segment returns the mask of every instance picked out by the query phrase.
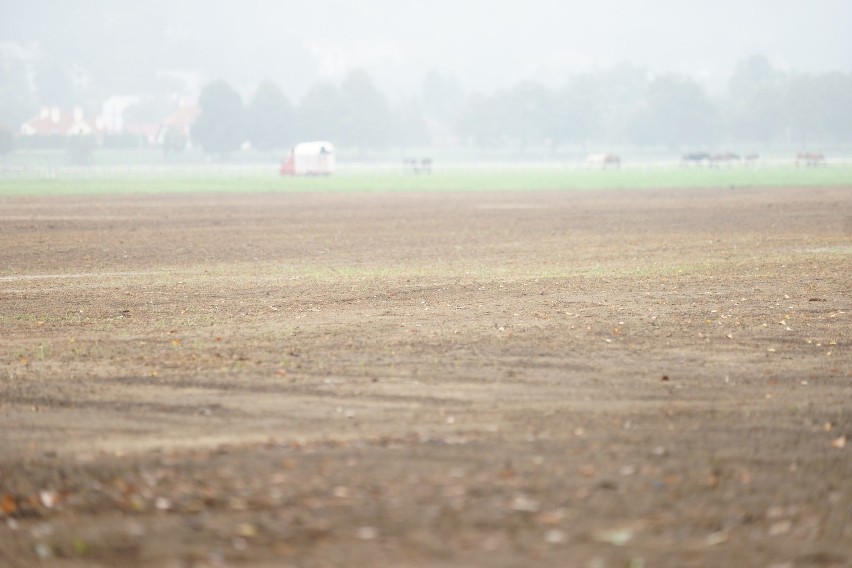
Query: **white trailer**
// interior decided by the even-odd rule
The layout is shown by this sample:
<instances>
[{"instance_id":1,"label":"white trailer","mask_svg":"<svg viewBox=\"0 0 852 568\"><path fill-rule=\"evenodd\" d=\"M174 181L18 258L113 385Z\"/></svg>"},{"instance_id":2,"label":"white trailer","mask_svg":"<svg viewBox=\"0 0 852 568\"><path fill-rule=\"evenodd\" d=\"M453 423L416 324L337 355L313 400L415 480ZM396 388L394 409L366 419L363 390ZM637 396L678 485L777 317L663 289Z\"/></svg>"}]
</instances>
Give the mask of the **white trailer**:
<instances>
[{"instance_id":1,"label":"white trailer","mask_svg":"<svg viewBox=\"0 0 852 568\"><path fill-rule=\"evenodd\" d=\"M335 169L335 157L334 146L330 143L325 141L302 142L294 146L287 156L281 168L281 175L331 175Z\"/></svg>"}]
</instances>

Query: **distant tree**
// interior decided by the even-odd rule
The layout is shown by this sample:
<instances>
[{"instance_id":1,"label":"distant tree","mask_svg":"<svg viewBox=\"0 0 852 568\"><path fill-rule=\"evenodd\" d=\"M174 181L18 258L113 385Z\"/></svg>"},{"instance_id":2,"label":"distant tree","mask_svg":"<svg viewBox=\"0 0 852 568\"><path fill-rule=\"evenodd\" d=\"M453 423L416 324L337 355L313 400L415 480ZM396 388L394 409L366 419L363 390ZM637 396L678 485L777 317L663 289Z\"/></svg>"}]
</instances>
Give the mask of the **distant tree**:
<instances>
[{"instance_id":1,"label":"distant tree","mask_svg":"<svg viewBox=\"0 0 852 568\"><path fill-rule=\"evenodd\" d=\"M11 129L0 123L0 155L5 155L13 151L15 146L14 141L14 137L12 133Z\"/></svg>"},{"instance_id":2,"label":"distant tree","mask_svg":"<svg viewBox=\"0 0 852 568\"><path fill-rule=\"evenodd\" d=\"M199 98L201 113L192 128L192 136L194 141L202 147L207 154L224 159L231 153L239 149L241 145L245 140L245 110L239 94L227 83L223 81L216 81L206 86L202 91Z\"/></svg>"},{"instance_id":3,"label":"distant tree","mask_svg":"<svg viewBox=\"0 0 852 568\"><path fill-rule=\"evenodd\" d=\"M788 85L786 76L772 67L766 57L755 55L739 62L728 84L728 92L724 115L727 131L734 139L767 145L781 136L786 130L789 119L785 102Z\"/></svg>"},{"instance_id":4,"label":"distant tree","mask_svg":"<svg viewBox=\"0 0 852 568\"><path fill-rule=\"evenodd\" d=\"M600 138L601 122L600 100L597 95L596 85L590 82L579 79L571 80L562 90L554 94L552 106L552 116L545 127L547 133L553 147L568 143L574 144L583 143L596 136Z\"/></svg>"},{"instance_id":5,"label":"distant tree","mask_svg":"<svg viewBox=\"0 0 852 568\"><path fill-rule=\"evenodd\" d=\"M754 55L738 62L728 84L728 95L735 100L749 97L756 91L769 84L777 83L784 75L775 69L764 55Z\"/></svg>"},{"instance_id":6,"label":"distant tree","mask_svg":"<svg viewBox=\"0 0 852 568\"><path fill-rule=\"evenodd\" d=\"M699 145L711 143L715 137L715 110L701 86L694 81L677 75L667 75L656 78L648 87L644 103L636 107L630 127L631 141L641 145L654 144L665 145L672 148L684 145Z\"/></svg>"},{"instance_id":7,"label":"distant tree","mask_svg":"<svg viewBox=\"0 0 852 568\"><path fill-rule=\"evenodd\" d=\"M421 99L424 113L433 119L450 125L455 121L465 102L464 94L457 80L451 75L444 75L433 69L424 78L421 88Z\"/></svg>"},{"instance_id":8,"label":"distant tree","mask_svg":"<svg viewBox=\"0 0 852 568\"><path fill-rule=\"evenodd\" d=\"M628 131L634 120L633 112L643 105L649 83L649 74L647 70L627 63L623 63L602 71L582 74L572 78L566 88L569 92L570 99L578 112L583 114L575 114L576 124L583 125L588 119L586 138L571 140L576 143L586 139L609 143L624 143L630 141Z\"/></svg>"},{"instance_id":9,"label":"distant tree","mask_svg":"<svg viewBox=\"0 0 852 568\"><path fill-rule=\"evenodd\" d=\"M767 146L784 135L789 121L788 109L785 103L786 95L786 88L780 84L767 83L760 85L755 85L753 89L735 99L729 99L725 114L726 128L733 139L754 143L758 143Z\"/></svg>"},{"instance_id":10,"label":"distant tree","mask_svg":"<svg viewBox=\"0 0 852 568\"><path fill-rule=\"evenodd\" d=\"M592 85L596 86L596 96L601 99L602 104L609 107L621 107L628 110L643 100L649 83L649 70L626 63L620 63L609 69L593 75L586 79L592 84L585 89L592 90ZM575 81L582 81L584 77L578 77Z\"/></svg>"},{"instance_id":11,"label":"distant tree","mask_svg":"<svg viewBox=\"0 0 852 568\"><path fill-rule=\"evenodd\" d=\"M174 126L168 126L163 134L162 141L163 139L162 147L164 156L167 156L183 152L186 148L188 143L187 136L178 128Z\"/></svg>"},{"instance_id":12,"label":"distant tree","mask_svg":"<svg viewBox=\"0 0 852 568\"><path fill-rule=\"evenodd\" d=\"M791 78L790 87L788 93L787 102L790 115L790 125L793 138L801 147L805 148L814 143L820 138L821 123L824 112L823 103L820 99L819 92L818 78L812 75L799 75Z\"/></svg>"},{"instance_id":13,"label":"distant tree","mask_svg":"<svg viewBox=\"0 0 852 568\"><path fill-rule=\"evenodd\" d=\"M642 101L633 107L624 127L624 134L629 142L641 147L652 146L661 142L661 139L657 132L658 126L656 113L651 109L646 101Z\"/></svg>"},{"instance_id":14,"label":"distant tree","mask_svg":"<svg viewBox=\"0 0 852 568\"><path fill-rule=\"evenodd\" d=\"M299 105L297 112L297 125L299 137L307 139L338 141L342 131L342 126L346 119L347 106L339 89L331 83L321 82L312 86Z\"/></svg>"},{"instance_id":15,"label":"distant tree","mask_svg":"<svg viewBox=\"0 0 852 568\"><path fill-rule=\"evenodd\" d=\"M825 135L833 144L838 145L852 142L852 73L833 72L823 76L822 81L821 97L824 102L825 113L823 121Z\"/></svg>"},{"instance_id":16,"label":"distant tree","mask_svg":"<svg viewBox=\"0 0 852 568\"><path fill-rule=\"evenodd\" d=\"M416 101L412 100L394 109L393 113L391 135L390 139L391 143L402 148L414 146L424 146L430 143L429 133L422 109L421 105Z\"/></svg>"},{"instance_id":17,"label":"distant tree","mask_svg":"<svg viewBox=\"0 0 852 568\"><path fill-rule=\"evenodd\" d=\"M502 132L517 143L522 150L529 144L537 144L546 140L554 117L554 97L552 92L540 84L530 81L524 81L507 90L497 94L497 110Z\"/></svg>"},{"instance_id":18,"label":"distant tree","mask_svg":"<svg viewBox=\"0 0 852 568\"><path fill-rule=\"evenodd\" d=\"M12 62L6 65L0 64L0 123L4 124L13 130L17 130L22 123L33 116L37 110L37 106L31 92L25 66Z\"/></svg>"},{"instance_id":19,"label":"distant tree","mask_svg":"<svg viewBox=\"0 0 852 568\"><path fill-rule=\"evenodd\" d=\"M343 146L347 146L363 150L385 147L390 139L392 124L392 115L389 105L383 95L376 89L367 73L362 70L355 70L348 75L339 88L329 83L318 83L311 88L299 106L297 113L300 133L303 138L328 139Z\"/></svg>"},{"instance_id":20,"label":"distant tree","mask_svg":"<svg viewBox=\"0 0 852 568\"><path fill-rule=\"evenodd\" d=\"M498 100L495 96L477 94L468 98L456 121L455 132L462 141L475 144L483 148L488 148L500 146L506 140L502 122L502 114Z\"/></svg>"},{"instance_id":21,"label":"distant tree","mask_svg":"<svg viewBox=\"0 0 852 568\"><path fill-rule=\"evenodd\" d=\"M340 91L345 105L345 110L343 130L340 134L342 144L357 148L361 150L382 148L387 145L390 133L392 120L389 104L382 94L377 90L368 74L364 71L359 69L349 73L342 83Z\"/></svg>"},{"instance_id":22,"label":"distant tree","mask_svg":"<svg viewBox=\"0 0 852 568\"><path fill-rule=\"evenodd\" d=\"M97 143L94 135L87 134L85 135L72 135L67 137L66 146L69 158L74 164L81 165L85 165L90 163Z\"/></svg>"},{"instance_id":23,"label":"distant tree","mask_svg":"<svg viewBox=\"0 0 852 568\"><path fill-rule=\"evenodd\" d=\"M463 140L485 146L494 146L510 140L520 145L548 143L553 149L564 144L582 144L594 140L623 140L631 109L639 108L647 93L647 72L627 65L621 65L605 72L590 73L573 77L564 88L555 91L528 80L490 96L479 95L468 99L456 122L457 133Z\"/></svg>"},{"instance_id":24,"label":"distant tree","mask_svg":"<svg viewBox=\"0 0 852 568\"><path fill-rule=\"evenodd\" d=\"M292 106L280 89L273 83L266 81L259 86L247 108L247 130L248 138L254 147L263 150L269 150L287 147L295 141L295 127L294 122L295 114Z\"/></svg>"},{"instance_id":25,"label":"distant tree","mask_svg":"<svg viewBox=\"0 0 852 568\"><path fill-rule=\"evenodd\" d=\"M793 138L803 147L817 143L825 143L838 144L852 139L852 118L849 110L852 106L852 75L840 73L831 73L822 75L798 75L791 78L787 101Z\"/></svg>"}]
</instances>

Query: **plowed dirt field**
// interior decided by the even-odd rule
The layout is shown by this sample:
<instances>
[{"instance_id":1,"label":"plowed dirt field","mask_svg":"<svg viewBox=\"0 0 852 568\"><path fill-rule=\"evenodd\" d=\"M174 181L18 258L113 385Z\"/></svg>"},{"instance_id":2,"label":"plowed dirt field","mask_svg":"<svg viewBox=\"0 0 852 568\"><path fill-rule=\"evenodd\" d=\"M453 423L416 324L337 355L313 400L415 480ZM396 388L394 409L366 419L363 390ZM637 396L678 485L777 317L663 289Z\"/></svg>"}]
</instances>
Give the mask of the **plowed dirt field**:
<instances>
[{"instance_id":1,"label":"plowed dirt field","mask_svg":"<svg viewBox=\"0 0 852 568\"><path fill-rule=\"evenodd\" d=\"M0 566L546 566L613 567L762 566L771 567L852 566L852 187L831 188L433 193L295 193L18 197L0 198Z\"/></svg>"}]
</instances>

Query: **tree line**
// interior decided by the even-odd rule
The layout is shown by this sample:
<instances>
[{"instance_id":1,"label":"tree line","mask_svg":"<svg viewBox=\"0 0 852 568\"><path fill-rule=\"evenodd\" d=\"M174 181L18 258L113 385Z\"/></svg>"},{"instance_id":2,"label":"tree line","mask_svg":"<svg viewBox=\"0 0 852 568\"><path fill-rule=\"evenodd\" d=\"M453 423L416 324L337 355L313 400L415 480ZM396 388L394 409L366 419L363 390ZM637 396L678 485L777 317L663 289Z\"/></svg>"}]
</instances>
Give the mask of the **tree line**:
<instances>
[{"instance_id":1,"label":"tree line","mask_svg":"<svg viewBox=\"0 0 852 568\"><path fill-rule=\"evenodd\" d=\"M224 156L238 149L246 142L258 150L275 150L288 147L301 140L327 139L339 145L364 151L382 149L392 146L429 145L429 139L424 117L416 103L393 107L375 86L367 73L361 69L350 73L339 86L329 82L318 83L312 87L298 106L293 104L274 83L268 81L260 84L245 106L238 93L226 82L221 80L211 83L204 88L199 98L201 113L192 128L192 140L203 147L209 155Z\"/></svg>"},{"instance_id":2,"label":"tree line","mask_svg":"<svg viewBox=\"0 0 852 568\"><path fill-rule=\"evenodd\" d=\"M672 150L737 145L759 150L775 147L836 147L852 144L852 74L837 72L821 74L793 74L776 69L761 55L739 62L724 93L711 96L699 82L679 74L653 75L640 68L625 64L604 71L573 76L562 88L554 89L529 80L493 93L464 95L454 79L433 73L426 77L419 97L395 106L390 104L363 70L352 72L339 86L329 83L316 84L297 106L292 104L273 83L263 83L244 108L236 92L222 81L207 85L199 101L203 112L194 130L194 138L212 154L235 150L244 139L259 149L281 148L301 139L328 139L344 147L366 150L429 145L437 130L452 136L458 144L490 148L538 148L626 146Z\"/></svg>"},{"instance_id":3,"label":"tree line","mask_svg":"<svg viewBox=\"0 0 852 568\"><path fill-rule=\"evenodd\" d=\"M656 75L627 63L605 70L574 75L560 89L525 80L497 92L465 94L456 79L433 71L425 77L417 96L391 104L364 70L351 71L340 83L317 82L296 105L272 82L263 82L246 101L225 81L214 81L203 89L198 100L202 112L192 128L192 142L213 156L225 156L247 143L258 150L278 151L302 140L326 139L340 146L364 152L392 148L418 147L446 143L486 148L536 149L629 147L677 150L746 145L749 149L839 147L852 144L852 73L837 72L818 74L791 73L773 67L765 57L755 55L738 63L724 92L711 93L696 80L677 74ZM20 89L22 81L0 81L0 108L8 113L31 105ZM63 79L58 69L49 67L36 81L48 93L55 93ZM0 146L9 147L16 128L7 121L6 131L0 127ZM160 113L161 109L138 108L136 113ZM165 142L180 147L181 140Z\"/></svg>"}]
</instances>

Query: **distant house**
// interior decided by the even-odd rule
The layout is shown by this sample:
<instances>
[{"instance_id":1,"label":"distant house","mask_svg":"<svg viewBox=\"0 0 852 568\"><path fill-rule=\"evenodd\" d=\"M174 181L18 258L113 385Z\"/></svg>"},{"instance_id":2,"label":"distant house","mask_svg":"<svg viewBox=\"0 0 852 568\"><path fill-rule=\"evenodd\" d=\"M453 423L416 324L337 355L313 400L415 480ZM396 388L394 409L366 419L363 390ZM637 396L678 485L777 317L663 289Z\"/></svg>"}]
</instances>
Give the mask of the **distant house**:
<instances>
[{"instance_id":1,"label":"distant house","mask_svg":"<svg viewBox=\"0 0 852 568\"><path fill-rule=\"evenodd\" d=\"M63 111L57 107L43 107L38 116L27 121L21 125L20 132L23 136L69 136L94 134L98 135L102 133L103 127L100 119L86 119L81 108L77 107L70 113Z\"/></svg>"},{"instance_id":2,"label":"distant house","mask_svg":"<svg viewBox=\"0 0 852 568\"><path fill-rule=\"evenodd\" d=\"M102 105L102 118L106 134L124 137L125 141L129 139L144 140L149 146L155 146L162 143L162 135L165 122L171 120L176 108L176 102L173 97L134 95L118 95L106 99Z\"/></svg>"},{"instance_id":3,"label":"distant house","mask_svg":"<svg viewBox=\"0 0 852 568\"><path fill-rule=\"evenodd\" d=\"M186 105L179 107L163 121L159 128L157 136L157 143L161 145L166 144L167 140L173 140L177 139L184 140L187 147L191 147L191 127L202 111L197 105Z\"/></svg>"},{"instance_id":4,"label":"distant house","mask_svg":"<svg viewBox=\"0 0 852 568\"><path fill-rule=\"evenodd\" d=\"M102 107L101 118L103 122L105 132L109 134L123 134L126 130L126 124L125 113L128 108L138 104L141 100L139 96L127 95L129 96L114 96L107 99L103 102Z\"/></svg>"}]
</instances>

